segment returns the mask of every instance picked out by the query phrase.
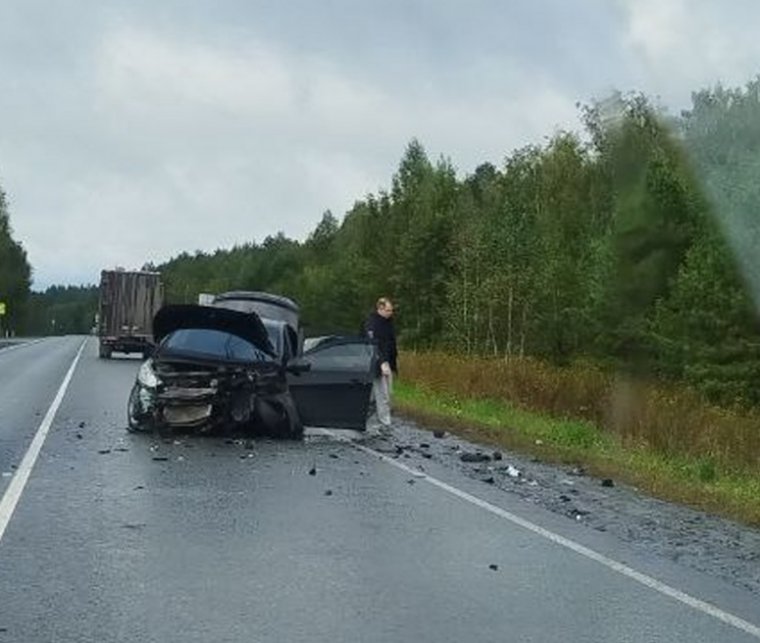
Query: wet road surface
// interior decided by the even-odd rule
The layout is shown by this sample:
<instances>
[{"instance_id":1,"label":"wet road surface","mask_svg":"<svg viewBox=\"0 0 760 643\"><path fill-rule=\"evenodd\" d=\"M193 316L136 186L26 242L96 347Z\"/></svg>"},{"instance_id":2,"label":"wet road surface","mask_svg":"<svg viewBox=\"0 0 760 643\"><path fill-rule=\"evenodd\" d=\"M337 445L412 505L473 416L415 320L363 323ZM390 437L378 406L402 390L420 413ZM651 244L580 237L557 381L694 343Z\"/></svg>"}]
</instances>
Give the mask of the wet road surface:
<instances>
[{"instance_id":1,"label":"wet road surface","mask_svg":"<svg viewBox=\"0 0 760 643\"><path fill-rule=\"evenodd\" d=\"M402 468L333 434L313 434L302 443L179 437L168 442L125 432L125 402L139 363L137 359L98 360L95 339L88 340L37 460L0 543L0 642L95 641L310 641L758 641L759 636L739 626L760 624L759 597L654 556L643 556L609 535L589 530L434 461L409 462ZM84 338L53 338L0 353L0 493L5 493ZM468 494L489 507L503 510L668 584L743 620L731 625L552 541L468 499Z\"/></svg>"}]
</instances>

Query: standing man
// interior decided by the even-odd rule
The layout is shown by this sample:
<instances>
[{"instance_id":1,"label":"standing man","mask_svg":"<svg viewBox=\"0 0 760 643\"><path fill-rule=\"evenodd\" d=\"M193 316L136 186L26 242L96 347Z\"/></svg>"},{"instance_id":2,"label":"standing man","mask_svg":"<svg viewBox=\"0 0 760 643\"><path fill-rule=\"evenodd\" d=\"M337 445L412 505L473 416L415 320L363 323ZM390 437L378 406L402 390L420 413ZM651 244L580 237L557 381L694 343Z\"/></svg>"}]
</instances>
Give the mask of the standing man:
<instances>
[{"instance_id":1,"label":"standing man","mask_svg":"<svg viewBox=\"0 0 760 643\"><path fill-rule=\"evenodd\" d=\"M366 335L376 343L378 358L378 367L373 384L372 397L375 403L377 418L384 427L389 428L391 424L391 400L393 376L397 371L397 351L395 333L392 318L394 310L392 302L386 296L377 300L375 312L371 313L365 322L364 329Z\"/></svg>"}]
</instances>

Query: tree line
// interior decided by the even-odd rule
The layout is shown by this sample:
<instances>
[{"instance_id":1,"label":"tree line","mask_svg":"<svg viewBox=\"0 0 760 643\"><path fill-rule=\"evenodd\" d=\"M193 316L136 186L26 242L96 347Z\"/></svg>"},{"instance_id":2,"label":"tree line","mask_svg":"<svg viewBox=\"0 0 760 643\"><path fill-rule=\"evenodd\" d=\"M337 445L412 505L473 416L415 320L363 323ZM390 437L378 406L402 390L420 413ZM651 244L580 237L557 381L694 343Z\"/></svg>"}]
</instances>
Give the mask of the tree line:
<instances>
[{"instance_id":1,"label":"tree line","mask_svg":"<svg viewBox=\"0 0 760 643\"><path fill-rule=\"evenodd\" d=\"M241 289L271 290L298 300L309 333L355 332L378 295L389 295L397 304L397 330L403 346L502 357L536 356L562 365L584 359L637 373L685 381L718 403L759 404L760 344L756 311L760 298L760 267L754 259L760 231L760 80L739 88L712 88L693 93L691 108L674 117L640 94L622 95L582 108L584 131L558 133L544 144L528 146L510 153L499 167L486 162L461 179L449 159L430 160L419 140L410 141L388 188L361 198L340 220L328 211L305 241L299 243L280 234L231 249L181 254L156 267L163 273L169 301L193 302L199 293Z\"/></svg>"}]
</instances>

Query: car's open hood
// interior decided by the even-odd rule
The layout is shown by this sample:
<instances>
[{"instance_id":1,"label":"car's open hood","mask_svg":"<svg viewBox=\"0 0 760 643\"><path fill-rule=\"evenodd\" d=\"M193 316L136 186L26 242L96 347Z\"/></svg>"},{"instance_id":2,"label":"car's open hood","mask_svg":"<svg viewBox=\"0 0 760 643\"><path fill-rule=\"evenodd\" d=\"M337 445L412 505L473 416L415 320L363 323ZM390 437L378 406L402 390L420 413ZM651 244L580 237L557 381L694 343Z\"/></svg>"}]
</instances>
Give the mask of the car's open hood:
<instances>
[{"instance_id":1,"label":"car's open hood","mask_svg":"<svg viewBox=\"0 0 760 643\"><path fill-rule=\"evenodd\" d=\"M168 305L161 308L156 314L153 321L153 330L154 340L156 344L160 343L168 334L180 329L201 329L216 330L229 333L247 341L271 355L275 356L275 351L271 344L265 327L259 316L254 313L245 313L227 309L199 305L183 304L181 305Z\"/></svg>"}]
</instances>

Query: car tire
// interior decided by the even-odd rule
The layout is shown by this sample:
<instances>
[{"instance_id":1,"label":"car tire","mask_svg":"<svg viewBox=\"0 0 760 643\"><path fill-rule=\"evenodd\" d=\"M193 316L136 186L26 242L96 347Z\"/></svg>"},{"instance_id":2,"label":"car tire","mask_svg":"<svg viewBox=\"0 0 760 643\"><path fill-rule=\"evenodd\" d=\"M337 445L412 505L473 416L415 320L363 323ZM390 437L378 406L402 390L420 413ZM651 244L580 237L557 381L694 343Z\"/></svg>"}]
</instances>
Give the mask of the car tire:
<instances>
[{"instance_id":1,"label":"car tire","mask_svg":"<svg viewBox=\"0 0 760 643\"><path fill-rule=\"evenodd\" d=\"M286 438L294 440L299 440L303 439L304 433L304 428L294 402L290 393L286 393L282 398L284 415L285 415L285 423L287 427L286 434Z\"/></svg>"},{"instance_id":2,"label":"car tire","mask_svg":"<svg viewBox=\"0 0 760 643\"><path fill-rule=\"evenodd\" d=\"M140 415L144 415L141 408L139 398L139 387L135 384L130 393L127 405L127 431L134 433L148 433L153 431L152 422L146 422L138 419Z\"/></svg>"},{"instance_id":3,"label":"car tire","mask_svg":"<svg viewBox=\"0 0 760 643\"><path fill-rule=\"evenodd\" d=\"M286 393L271 397L266 400L258 400L256 416L260 422L265 433L277 439L300 439L303 435L303 428L290 395Z\"/></svg>"}]
</instances>

